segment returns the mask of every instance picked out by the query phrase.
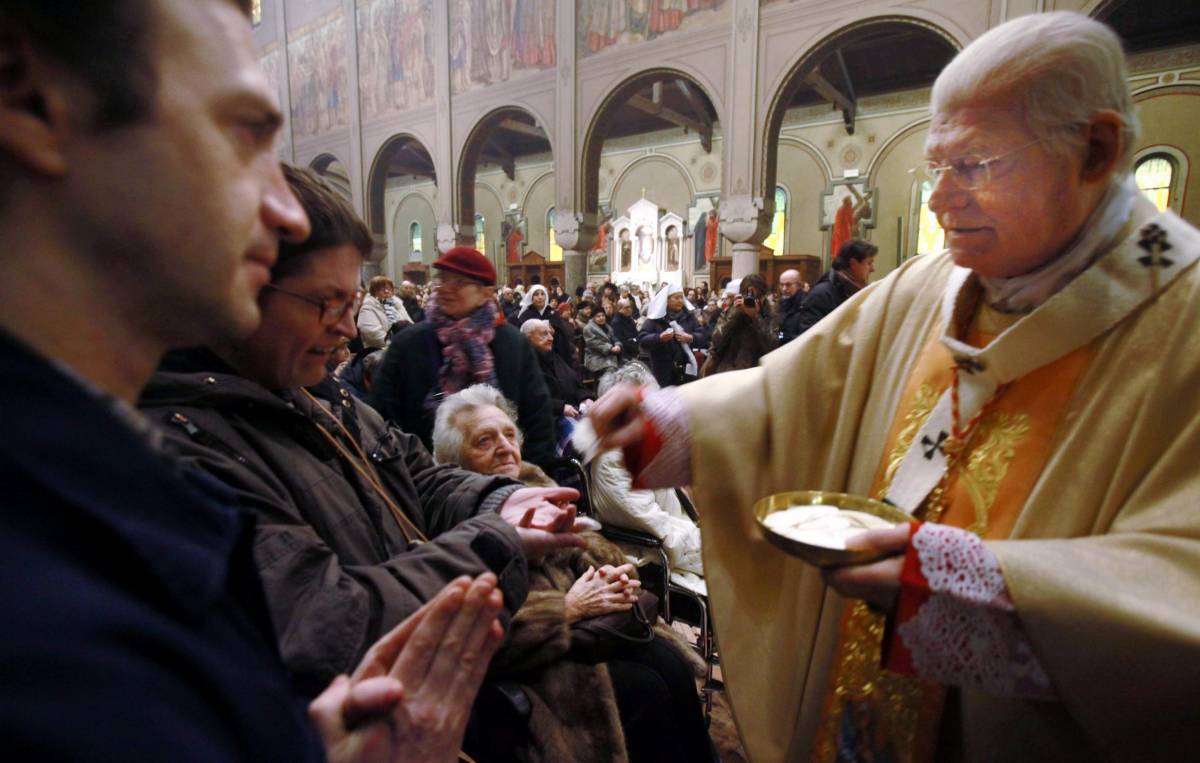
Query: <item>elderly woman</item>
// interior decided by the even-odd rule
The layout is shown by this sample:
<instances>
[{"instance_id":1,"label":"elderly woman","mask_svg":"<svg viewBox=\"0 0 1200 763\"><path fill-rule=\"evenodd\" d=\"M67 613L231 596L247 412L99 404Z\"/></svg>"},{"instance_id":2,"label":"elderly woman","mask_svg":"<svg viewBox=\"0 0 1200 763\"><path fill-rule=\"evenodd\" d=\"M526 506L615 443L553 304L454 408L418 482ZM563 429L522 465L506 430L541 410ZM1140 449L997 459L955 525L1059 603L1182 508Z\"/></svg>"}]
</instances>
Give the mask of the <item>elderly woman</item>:
<instances>
[{"instance_id":1,"label":"elderly woman","mask_svg":"<svg viewBox=\"0 0 1200 763\"><path fill-rule=\"evenodd\" d=\"M391 331L410 325L413 321L401 300L395 296L394 283L385 276L374 276L368 283L368 295L364 300L357 319L357 327L364 346L371 348L382 348L389 342Z\"/></svg>"},{"instance_id":2,"label":"elderly woman","mask_svg":"<svg viewBox=\"0 0 1200 763\"><path fill-rule=\"evenodd\" d=\"M656 294L649 306L638 339L639 345L649 351L651 369L660 386L679 385L696 378L699 373L699 365L694 351L708 347L708 331L696 318L693 307L685 298L682 287L666 285Z\"/></svg>"},{"instance_id":3,"label":"elderly woman","mask_svg":"<svg viewBox=\"0 0 1200 763\"><path fill-rule=\"evenodd\" d=\"M492 676L521 682L531 700L530 732L536 749L532 759L550 761L665 761L710 761L714 759L698 701L693 673L685 652L670 635L658 630L648 643L621 643L602 664L589 664L574 658L575 641L582 638L576 624L598 615L631 609L640 585L632 565L626 563L620 550L595 533L586 533L587 548L554 553L530 565L530 594L514 617L507 640L493 661ZM439 409L434 432L434 459L487 475L516 477L530 485L553 485L539 468L521 462L521 432L515 425L511 405L496 389L478 384L448 398Z\"/></svg>"},{"instance_id":4,"label":"elderly woman","mask_svg":"<svg viewBox=\"0 0 1200 763\"><path fill-rule=\"evenodd\" d=\"M555 309L550 306L550 296L545 286L536 284L528 288L521 302L521 308L516 325L521 328L528 320L537 319L548 321L554 329L553 351L569 364L575 363L574 354L571 338L574 334L568 324Z\"/></svg>"},{"instance_id":5,"label":"elderly woman","mask_svg":"<svg viewBox=\"0 0 1200 763\"><path fill-rule=\"evenodd\" d=\"M583 331L585 350L584 365L588 370L601 376L618 367L622 359L623 348L614 333L613 329L608 323L608 315L601 309L597 309Z\"/></svg>"},{"instance_id":6,"label":"elderly woman","mask_svg":"<svg viewBox=\"0 0 1200 763\"><path fill-rule=\"evenodd\" d=\"M601 453L590 465L593 510L597 519L605 523L649 534L661 539L670 565L670 577L673 582L706 596L707 590L703 576L700 527L685 512L674 489L636 490L632 488L632 477L625 466L623 453L619 448ZM644 364L634 361L608 374L600 381L599 391L602 395L623 381L653 389L659 388L652 374ZM644 547L621 545L622 549L630 560L641 566L658 558L646 556Z\"/></svg>"},{"instance_id":7,"label":"elderly woman","mask_svg":"<svg viewBox=\"0 0 1200 763\"><path fill-rule=\"evenodd\" d=\"M586 402L590 402L591 396L587 389L583 387L575 370L557 354L552 349L557 332L548 321L533 319L527 321L521 326L521 330L534 348L550 397L550 408L554 417L579 418L581 406Z\"/></svg>"}]
</instances>

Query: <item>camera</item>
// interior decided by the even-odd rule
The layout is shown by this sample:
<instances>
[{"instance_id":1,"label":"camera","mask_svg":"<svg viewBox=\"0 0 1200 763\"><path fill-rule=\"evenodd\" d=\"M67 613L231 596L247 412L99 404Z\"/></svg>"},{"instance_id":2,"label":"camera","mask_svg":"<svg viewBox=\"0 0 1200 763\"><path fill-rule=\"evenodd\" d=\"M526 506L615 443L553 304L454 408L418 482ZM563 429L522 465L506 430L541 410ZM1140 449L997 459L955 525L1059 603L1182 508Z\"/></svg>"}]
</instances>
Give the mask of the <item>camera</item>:
<instances>
[{"instance_id":1,"label":"camera","mask_svg":"<svg viewBox=\"0 0 1200 763\"><path fill-rule=\"evenodd\" d=\"M756 307L756 299L754 295L746 295L743 299L743 305L747 307Z\"/></svg>"}]
</instances>

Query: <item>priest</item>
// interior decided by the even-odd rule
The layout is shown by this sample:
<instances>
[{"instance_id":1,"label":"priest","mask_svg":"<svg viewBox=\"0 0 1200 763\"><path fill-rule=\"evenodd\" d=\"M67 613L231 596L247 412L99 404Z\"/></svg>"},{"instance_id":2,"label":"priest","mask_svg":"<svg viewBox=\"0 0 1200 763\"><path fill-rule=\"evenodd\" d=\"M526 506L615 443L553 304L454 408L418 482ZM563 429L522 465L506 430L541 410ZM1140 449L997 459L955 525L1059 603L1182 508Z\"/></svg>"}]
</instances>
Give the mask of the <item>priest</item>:
<instances>
[{"instance_id":1,"label":"priest","mask_svg":"<svg viewBox=\"0 0 1200 763\"><path fill-rule=\"evenodd\" d=\"M947 234L947 252L915 258L853 297L810 332L763 359L762 366L651 393L624 387L597 402L591 417L604 445L621 446L641 488L691 482L701 514L706 572L730 698L752 760L1153 760L1174 758L1194 745L1195 698L1200 695L1200 417L1195 409L1200 378L1199 232L1170 212L1159 212L1135 190L1129 170L1138 129L1119 40L1105 25L1075 13L1023 15L982 35L945 67L931 92L932 119L925 147L932 208ZM883 549L892 556L874 563L821 572L768 546L756 525L751 506L763 495L798 489L843 491L887 500L913 515L911 524L862 534L853 545Z\"/></svg>"}]
</instances>

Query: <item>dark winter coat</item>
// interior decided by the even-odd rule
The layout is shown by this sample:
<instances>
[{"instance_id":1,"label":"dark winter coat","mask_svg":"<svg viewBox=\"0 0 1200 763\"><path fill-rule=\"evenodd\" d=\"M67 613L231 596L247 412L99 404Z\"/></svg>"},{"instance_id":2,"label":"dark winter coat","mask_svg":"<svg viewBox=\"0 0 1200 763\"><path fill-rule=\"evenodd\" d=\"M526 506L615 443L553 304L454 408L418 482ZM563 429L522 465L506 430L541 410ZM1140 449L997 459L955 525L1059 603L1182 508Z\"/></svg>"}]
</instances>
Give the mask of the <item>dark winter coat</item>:
<instances>
[{"instance_id":1,"label":"dark winter coat","mask_svg":"<svg viewBox=\"0 0 1200 763\"><path fill-rule=\"evenodd\" d=\"M801 325L804 300L807 296L805 292L799 291L790 297L782 299L779 304L779 318L778 343L782 345L796 338L801 332Z\"/></svg>"},{"instance_id":2,"label":"dark winter coat","mask_svg":"<svg viewBox=\"0 0 1200 763\"><path fill-rule=\"evenodd\" d=\"M798 325L798 334L802 334L860 290L848 280L831 269L820 277L804 300Z\"/></svg>"},{"instance_id":3,"label":"dark winter coat","mask_svg":"<svg viewBox=\"0 0 1200 763\"><path fill-rule=\"evenodd\" d=\"M575 370L553 351L543 352L534 350L550 397L550 409L555 417L562 416L564 405L569 404L577 408L581 402L591 396L588 390L583 387Z\"/></svg>"},{"instance_id":4,"label":"dark winter coat","mask_svg":"<svg viewBox=\"0 0 1200 763\"><path fill-rule=\"evenodd\" d=\"M769 319L753 318L739 308L735 307L730 309L718 324L712 335L710 354L702 372L703 377L727 371L739 370L756 366L762 356L774 349L776 345Z\"/></svg>"},{"instance_id":5,"label":"dark winter coat","mask_svg":"<svg viewBox=\"0 0 1200 763\"><path fill-rule=\"evenodd\" d=\"M130 426L131 416L0 331L0 484L4 484L4 530L0 534L0 606L5 614L0 636L0 725L6 760L165 760L178 761L323 760L321 745L292 692L275 646L271 624L252 556L253 518L237 509L234 494L205 475L185 468L152 448L153 437Z\"/></svg>"},{"instance_id":6,"label":"dark winter coat","mask_svg":"<svg viewBox=\"0 0 1200 763\"><path fill-rule=\"evenodd\" d=\"M315 405L297 389L274 393L230 371L219 359L201 350L172 355L147 387L140 404L145 412L168 429L167 446L184 462L201 469L233 489L258 518L254 551L285 661L301 693L314 694L340 673L350 673L373 643L459 575L477 575L489 570L498 574L508 614L519 608L527 591L527 571L518 534L494 512L517 485L509 479L485 477L447 466L437 466L418 439L389 426L370 408L354 398L331 377L308 391L325 406ZM358 442L393 500L429 542L414 547L384 500L321 433L317 421L352 452L356 451L329 416L334 415Z\"/></svg>"},{"instance_id":7,"label":"dark winter coat","mask_svg":"<svg viewBox=\"0 0 1200 763\"><path fill-rule=\"evenodd\" d=\"M659 335L670 327L670 318L645 319L638 337L639 346L649 354L651 370L660 386L668 386L681 384L686 380L684 375L686 360L686 355L680 343L673 339L663 343ZM684 312L678 320L680 326L693 337L692 351L709 347L709 331L698 320L693 313Z\"/></svg>"},{"instance_id":8,"label":"dark winter coat","mask_svg":"<svg viewBox=\"0 0 1200 763\"><path fill-rule=\"evenodd\" d=\"M622 359L627 360L637 359L639 353L637 324L634 318L617 312L613 316L611 320L614 335L623 348Z\"/></svg>"},{"instance_id":9,"label":"dark winter coat","mask_svg":"<svg viewBox=\"0 0 1200 763\"><path fill-rule=\"evenodd\" d=\"M405 432L417 435L430 450L436 407L428 399L437 392L437 379L442 360L442 349L431 322L424 322L410 327L396 337L390 345L374 380L367 400L385 419L394 423ZM511 323L498 324L491 346L499 389L518 409L518 425L524 434L523 459L538 464L549 464L554 457L555 444L554 423L546 387L532 346Z\"/></svg>"},{"instance_id":10,"label":"dark winter coat","mask_svg":"<svg viewBox=\"0 0 1200 763\"><path fill-rule=\"evenodd\" d=\"M403 303L406 311L411 319L412 323L419 323L425 319L425 310L421 307L418 299L414 296L412 297L400 297Z\"/></svg>"}]
</instances>

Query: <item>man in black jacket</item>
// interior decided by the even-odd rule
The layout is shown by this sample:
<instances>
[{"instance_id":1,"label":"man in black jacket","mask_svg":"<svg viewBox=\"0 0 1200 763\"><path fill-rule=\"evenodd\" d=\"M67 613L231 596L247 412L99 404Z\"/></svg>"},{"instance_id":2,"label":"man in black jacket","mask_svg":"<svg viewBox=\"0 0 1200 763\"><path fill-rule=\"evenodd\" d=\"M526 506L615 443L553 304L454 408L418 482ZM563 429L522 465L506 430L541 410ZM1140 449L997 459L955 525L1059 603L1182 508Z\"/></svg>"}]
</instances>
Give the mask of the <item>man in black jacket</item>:
<instances>
[{"instance_id":1,"label":"man in black jacket","mask_svg":"<svg viewBox=\"0 0 1200 763\"><path fill-rule=\"evenodd\" d=\"M801 311L806 294L806 285L802 282L800 273L794 269L789 269L781 273L779 279L779 287L782 298L779 304L779 322L777 338L779 345L785 344L798 336L800 332Z\"/></svg>"},{"instance_id":2,"label":"man in black jacket","mask_svg":"<svg viewBox=\"0 0 1200 763\"><path fill-rule=\"evenodd\" d=\"M867 242L859 240L851 240L843 244L833 262L830 270L821 276L805 299L798 324L798 332L802 334L868 284L870 274L874 271L874 263L877 247Z\"/></svg>"}]
</instances>

